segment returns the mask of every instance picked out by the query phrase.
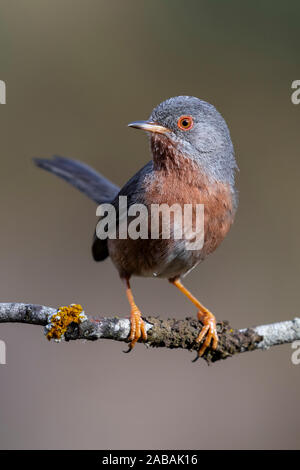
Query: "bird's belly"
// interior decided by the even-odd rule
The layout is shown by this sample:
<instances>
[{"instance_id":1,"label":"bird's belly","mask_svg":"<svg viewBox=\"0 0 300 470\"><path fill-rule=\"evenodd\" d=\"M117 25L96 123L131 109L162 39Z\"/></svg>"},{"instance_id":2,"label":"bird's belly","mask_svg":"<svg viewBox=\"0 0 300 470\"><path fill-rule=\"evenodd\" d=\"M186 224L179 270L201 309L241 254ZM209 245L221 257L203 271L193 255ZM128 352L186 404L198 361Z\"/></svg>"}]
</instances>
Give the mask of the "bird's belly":
<instances>
[{"instance_id":1,"label":"bird's belly","mask_svg":"<svg viewBox=\"0 0 300 470\"><path fill-rule=\"evenodd\" d=\"M130 239L124 240L116 239L108 241L109 254L112 260L118 269L121 277L125 277L133 275L138 276L147 277L170 278L182 276L193 268L197 264L201 261L201 250L187 250L185 240L164 239L146 240L140 239L134 240Z\"/></svg>"}]
</instances>

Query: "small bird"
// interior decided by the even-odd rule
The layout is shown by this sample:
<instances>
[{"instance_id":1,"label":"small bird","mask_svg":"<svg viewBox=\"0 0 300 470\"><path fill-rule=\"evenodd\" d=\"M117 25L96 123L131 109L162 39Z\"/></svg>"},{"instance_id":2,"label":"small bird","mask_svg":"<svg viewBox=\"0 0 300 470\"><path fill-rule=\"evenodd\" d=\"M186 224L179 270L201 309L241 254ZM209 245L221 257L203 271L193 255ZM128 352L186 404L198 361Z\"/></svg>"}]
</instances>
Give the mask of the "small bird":
<instances>
[{"instance_id":1,"label":"small bird","mask_svg":"<svg viewBox=\"0 0 300 470\"><path fill-rule=\"evenodd\" d=\"M136 304L131 290L130 279L134 276L165 278L185 295L196 307L202 327L196 341L199 345L197 357L202 356L209 347L217 349L218 339L215 316L205 307L183 286L181 279L218 247L228 232L233 222L238 202L237 191L235 187L235 173L237 169L233 146L228 128L224 119L214 106L195 97L187 96L178 96L165 100L153 110L148 120L132 122L129 127L144 130L149 134L152 159L141 169L120 189L100 174L81 162L63 157L55 156L51 159L34 159L37 165L65 179L99 204L110 203L118 210L119 196L126 196L128 209L134 204L142 204L149 208L154 204L180 205L191 204L193 208L198 204L204 204L204 241L200 249L188 250L185 243L175 237L168 239L159 238L153 239L112 238L100 239L95 233L92 248L92 253L95 260L100 261L110 257L125 284L127 297L131 308L130 322L129 351L133 348L138 340L147 340L147 334L140 310Z\"/></svg>"}]
</instances>

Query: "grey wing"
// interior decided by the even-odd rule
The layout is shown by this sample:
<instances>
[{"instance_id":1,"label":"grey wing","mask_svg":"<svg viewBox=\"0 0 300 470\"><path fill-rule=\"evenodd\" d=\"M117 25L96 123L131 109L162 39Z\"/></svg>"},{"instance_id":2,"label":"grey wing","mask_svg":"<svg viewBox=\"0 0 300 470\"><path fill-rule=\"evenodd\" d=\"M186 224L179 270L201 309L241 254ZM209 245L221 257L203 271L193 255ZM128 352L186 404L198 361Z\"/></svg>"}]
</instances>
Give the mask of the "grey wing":
<instances>
[{"instance_id":1,"label":"grey wing","mask_svg":"<svg viewBox=\"0 0 300 470\"><path fill-rule=\"evenodd\" d=\"M119 196L127 196L127 207L129 207L133 204L138 203L144 203L143 195L144 193L143 189L143 185L147 176L153 171L153 161L151 160L132 177L121 189L117 195L112 202L112 205L116 208L117 225L116 223L118 229L119 218L122 216L119 212ZM102 240L98 238L95 231L92 247L92 251L93 257L96 261L101 261L107 258L109 255L107 244L107 240Z\"/></svg>"}]
</instances>

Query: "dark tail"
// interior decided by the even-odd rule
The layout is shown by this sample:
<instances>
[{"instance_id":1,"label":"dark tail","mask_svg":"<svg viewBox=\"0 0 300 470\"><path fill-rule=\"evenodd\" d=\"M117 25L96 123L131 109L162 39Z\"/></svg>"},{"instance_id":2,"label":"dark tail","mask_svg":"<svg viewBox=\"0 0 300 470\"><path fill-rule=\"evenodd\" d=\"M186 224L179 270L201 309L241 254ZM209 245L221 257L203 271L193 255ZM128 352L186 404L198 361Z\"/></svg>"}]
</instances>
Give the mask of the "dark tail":
<instances>
[{"instance_id":1,"label":"dark tail","mask_svg":"<svg viewBox=\"0 0 300 470\"><path fill-rule=\"evenodd\" d=\"M54 156L50 159L34 158L34 161L37 166L46 170L62 178L85 194L91 199L95 201L98 204L111 202L119 192L119 187L114 184L87 165L79 161L68 158L58 156Z\"/></svg>"}]
</instances>

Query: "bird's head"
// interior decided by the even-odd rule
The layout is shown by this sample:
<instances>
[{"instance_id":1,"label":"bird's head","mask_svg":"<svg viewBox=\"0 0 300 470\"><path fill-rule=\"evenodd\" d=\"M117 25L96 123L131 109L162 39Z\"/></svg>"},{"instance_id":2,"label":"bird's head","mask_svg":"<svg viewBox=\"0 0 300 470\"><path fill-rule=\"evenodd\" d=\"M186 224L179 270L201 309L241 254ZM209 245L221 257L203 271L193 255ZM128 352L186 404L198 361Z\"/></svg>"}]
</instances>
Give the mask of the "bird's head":
<instances>
[{"instance_id":1,"label":"bird's head","mask_svg":"<svg viewBox=\"0 0 300 470\"><path fill-rule=\"evenodd\" d=\"M228 183L234 185L234 173L237 167L229 131L225 121L219 112L210 104L195 97L185 96L179 96L168 99L157 106L152 112L150 118L146 121L138 121L130 123L129 126L149 132L152 140L159 138L162 143L173 146L183 155L199 165L207 174L216 180Z\"/></svg>"}]
</instances>

